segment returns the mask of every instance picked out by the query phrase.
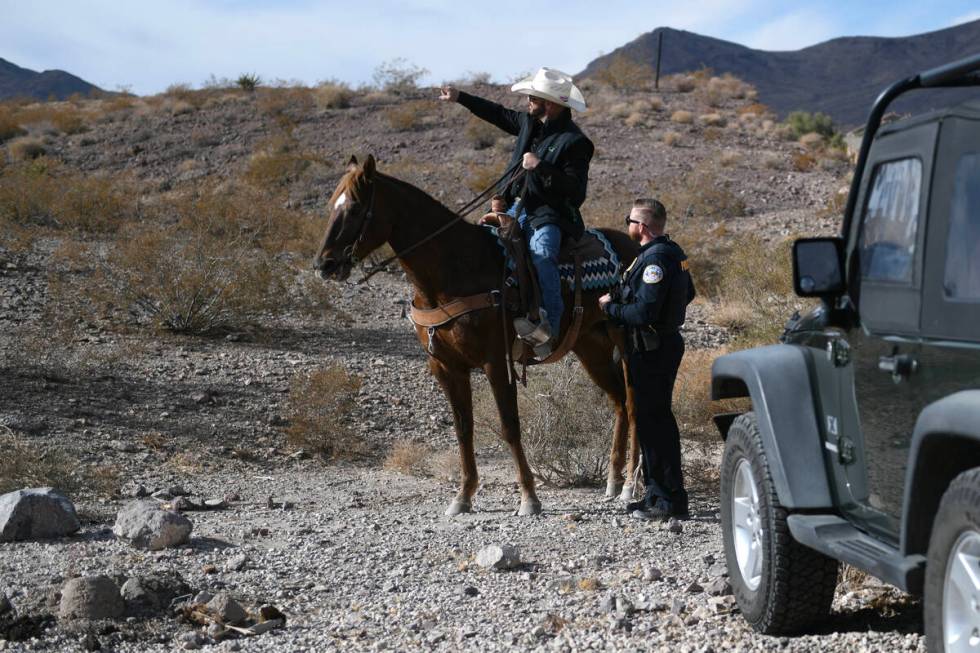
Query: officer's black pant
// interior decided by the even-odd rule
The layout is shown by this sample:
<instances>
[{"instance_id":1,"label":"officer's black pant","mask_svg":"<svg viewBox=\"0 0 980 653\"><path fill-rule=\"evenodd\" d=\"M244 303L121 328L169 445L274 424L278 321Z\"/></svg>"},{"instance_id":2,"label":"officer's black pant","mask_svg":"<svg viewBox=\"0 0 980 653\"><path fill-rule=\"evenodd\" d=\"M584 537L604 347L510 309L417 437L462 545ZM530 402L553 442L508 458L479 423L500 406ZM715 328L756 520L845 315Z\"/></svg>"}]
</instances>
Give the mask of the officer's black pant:
<instances>
[{"instance_id":1,"label":"officer's black pant","mask_svg":"<svg viewBox=\"0 0 980 653\"><path fill-rule=\"evenodd\" d=\"M646 488L646 498L652 502L659 496L670 501L675 509L687 511L687 495L684 487L681 463L680 435L671 405L673 389L680 363L684 353L684 341L679 333L662 335L659 348L653 351L631 352L627 358L627 368L633 388L634 411L638 441L643 455L643 469Z\"/></svg>"}]
</instances>

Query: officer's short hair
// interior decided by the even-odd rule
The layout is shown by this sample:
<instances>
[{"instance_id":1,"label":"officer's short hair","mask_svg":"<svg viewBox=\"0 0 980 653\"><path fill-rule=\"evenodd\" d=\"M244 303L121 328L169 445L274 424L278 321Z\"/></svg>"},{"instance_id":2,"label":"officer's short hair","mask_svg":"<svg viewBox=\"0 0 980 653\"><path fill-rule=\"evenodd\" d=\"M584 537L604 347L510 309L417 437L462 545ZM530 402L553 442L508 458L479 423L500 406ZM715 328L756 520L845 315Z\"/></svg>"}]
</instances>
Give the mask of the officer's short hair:
<instances>
[{"instance_id":1,"label":"officer's short hair","mask_svg":"<svg viewBox=\"0 0 980 653\"><path fill-rule=\"evenodd\" d=\"M634 200L633 207L641 210L649 218L650 226L661 227L665 224L667 218L665 206L659 200L648 198L639 198Z\"/></svg>"}]
</instances>

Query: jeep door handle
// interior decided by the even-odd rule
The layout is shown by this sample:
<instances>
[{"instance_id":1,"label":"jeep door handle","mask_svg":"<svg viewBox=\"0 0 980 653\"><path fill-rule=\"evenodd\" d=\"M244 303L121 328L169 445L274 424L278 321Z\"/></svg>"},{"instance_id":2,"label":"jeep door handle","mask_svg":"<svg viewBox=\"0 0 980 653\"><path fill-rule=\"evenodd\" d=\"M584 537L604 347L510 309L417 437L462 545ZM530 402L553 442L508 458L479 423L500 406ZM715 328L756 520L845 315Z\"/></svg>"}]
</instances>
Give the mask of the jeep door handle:
<instances>
[{"instance_id":1,"label":"jeep door handle","mask_svg":"<svg viewBox=\"0 0 980 653\"><path fill-rule=\"evenodd\" d=\"M917 370L918 365L916 359L908 354L898 354L893 356L880 356L878 366L879 370L890 373L894 382L899 383L904 378L908 377Z\"/></svg>"}]
</instances>

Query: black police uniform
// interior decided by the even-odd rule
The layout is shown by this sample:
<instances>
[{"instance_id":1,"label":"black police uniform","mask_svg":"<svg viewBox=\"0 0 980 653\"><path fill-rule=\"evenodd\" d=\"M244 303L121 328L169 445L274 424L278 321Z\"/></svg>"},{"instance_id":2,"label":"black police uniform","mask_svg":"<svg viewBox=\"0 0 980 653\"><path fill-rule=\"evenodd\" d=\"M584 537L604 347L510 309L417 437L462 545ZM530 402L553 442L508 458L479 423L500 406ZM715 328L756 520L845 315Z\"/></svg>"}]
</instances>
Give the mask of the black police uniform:
<instances>
[{"instance_id":1,"label":"black police uniform","mask_svg":"<svg viewBox=\"0 0 980 653\"><path fill-rule=\"evenodd\" d=\"M684 342L678 328L685 322L686 307L696 294L688 269L688 260L681 247L664 234L642 246L635 261L623 275L619 297L605 306L604 310L611 320L627 328L627 369L633 392L637 436L643 455L643 468L646 487L645 504L650 507L659 497L669 501L671 514L687 515L687 499L681 466L680 436L671 405L673 387L684 350Z\"/></svg>"}]
</instances>

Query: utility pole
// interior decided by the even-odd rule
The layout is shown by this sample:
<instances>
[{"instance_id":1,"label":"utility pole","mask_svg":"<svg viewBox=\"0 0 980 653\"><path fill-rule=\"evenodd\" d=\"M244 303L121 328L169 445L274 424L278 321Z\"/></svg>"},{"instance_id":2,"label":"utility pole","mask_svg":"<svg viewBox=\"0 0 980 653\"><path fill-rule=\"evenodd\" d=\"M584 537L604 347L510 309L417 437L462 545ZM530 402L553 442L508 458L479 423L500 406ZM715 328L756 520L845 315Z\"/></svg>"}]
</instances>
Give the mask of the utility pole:
<instances>
[{"instance_id":1,"label":"utility pole","mask_svg":"<svg viewBox=\"0 0 980 653\"><path fill-rule=\"evenodd\" d=\"M655 89L659 91L659 82L661 67L662 50L663 40L663 31L661 30L658 35L657 61L656 65L655 84Z\"/></svg>"}]
</instances>

